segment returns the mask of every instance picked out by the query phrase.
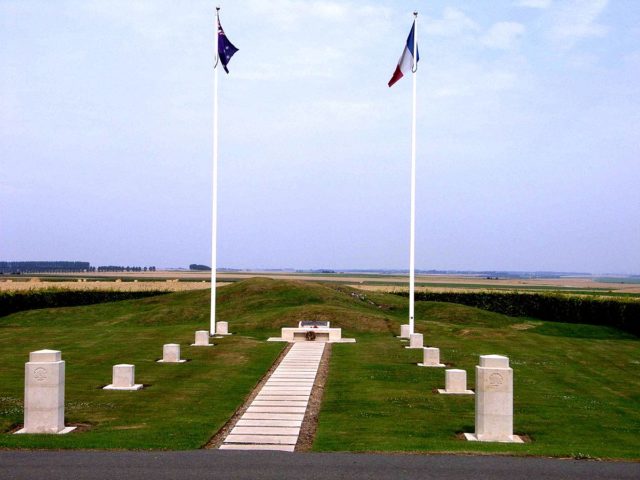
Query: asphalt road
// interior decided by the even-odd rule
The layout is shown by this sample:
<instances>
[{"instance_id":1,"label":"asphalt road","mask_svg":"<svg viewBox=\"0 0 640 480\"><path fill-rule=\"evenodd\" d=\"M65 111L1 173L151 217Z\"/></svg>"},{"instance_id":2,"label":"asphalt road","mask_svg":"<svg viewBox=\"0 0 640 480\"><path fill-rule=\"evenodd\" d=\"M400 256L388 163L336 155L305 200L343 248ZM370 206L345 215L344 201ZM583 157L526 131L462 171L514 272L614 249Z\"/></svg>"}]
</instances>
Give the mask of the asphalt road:
<instances>
[{"instance_id":1,"label":"asphalt road","mask_svg":"<svg viewBox=\"0 0 640 480\"><path fill-rule=\"evenodd\" d=\"M505 457L501 456L397 455L322 453L245 452L239 451L199 450L186 452L60 451L0 451L0 479L94 480L111 479L131 480L198 479L218 478L227 480L244 479L277 480L388 479L399 480L406 479L485 480L548 480L571 479L640 480L640 463Z\"/></svg>"}]
</instances>

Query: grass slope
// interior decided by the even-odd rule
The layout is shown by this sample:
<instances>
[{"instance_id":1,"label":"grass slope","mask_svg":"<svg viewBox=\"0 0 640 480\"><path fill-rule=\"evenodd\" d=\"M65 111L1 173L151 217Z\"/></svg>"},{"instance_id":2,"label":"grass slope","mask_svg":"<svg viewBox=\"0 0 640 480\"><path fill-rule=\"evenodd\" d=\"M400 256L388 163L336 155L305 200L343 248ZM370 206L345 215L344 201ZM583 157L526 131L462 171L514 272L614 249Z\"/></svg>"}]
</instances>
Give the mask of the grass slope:
<instances>
[{"instance_id":1,"label":"grass slope","mask_svg":"<svg viewBox=\"0 0 640 480\"><path fill-rule=\"evenodd\" d=\"M416 367L422 352L404 349L394 336L407 317L407 300L393 295L359 292L345 286L254 278L219 289L218 319L228 321L237 335L218 341L216 348L190 348L194 330L207 327L209 298L208 291L184 292L146 299L83 307L22 312L0 319L0 432L22 421L23 368L29 351L44 348L60 348L67 363L67 421L91 423L89 431L63 436L24 436L0 435L0 447L89 448L198 448L231 416L284 346L262 341L278 334L280 326L290 326L302 319L326 319L358 339L358 344L335 345L314 449L352 451L483 452L586 457L637 458L640 429L640 380L637 375L640 356L639 339L611 328L549 322L510 317L460 305L431 302L417 303L417 330L425 334L425 343L440 347L442 361L468 371L469 386L473 388L474 368L481 353L508 354L515 372L515 430L534 439L527 445L479 444L457 440L456 432L473 430L473 397L438 396L433 390L444 385L444 370ZM139 392L105 392L96 388L109 382L113 363L136 363L137 381L153 385ZM157 365L163 343L181 342L184 356L193 360L183 365Z\"/></svg>"}]
</instances>

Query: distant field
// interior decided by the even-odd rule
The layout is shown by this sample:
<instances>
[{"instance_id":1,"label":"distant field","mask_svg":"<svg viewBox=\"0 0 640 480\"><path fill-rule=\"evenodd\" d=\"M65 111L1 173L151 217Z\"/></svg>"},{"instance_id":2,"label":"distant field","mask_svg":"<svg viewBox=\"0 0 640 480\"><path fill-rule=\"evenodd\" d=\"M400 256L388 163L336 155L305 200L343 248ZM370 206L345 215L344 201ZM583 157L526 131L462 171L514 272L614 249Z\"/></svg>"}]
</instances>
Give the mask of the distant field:
<instances>
[{"instance_id":1,"label":"distant field","mask_svg":"<svg viewBox=\"0 0 640 480\"><path fill-rule=\"evenodd\" d=\"M141 273L109 272L74 274L50 274L34 276L0 276L0 291L48 288L84 289L134 291L162 290L167 291L182 291L209 288L210 272L175 271L158 271ZM632 278L627 279L592 277L580 277L517 279L489 279L481 276L461 275L417 275L416 280L416 287L419 291L476 290L497 289L501 290L550 291L595 295L600 294L616 296L640 296L640 280ZM333 274L281 273L255 271L257 272L219 272L217 276L218 286L255 277L343 284L367 290L392 292L406 290L408 283L408 276L359 273L355 274Z\"/></svg>"},{"instance_id":2,"label":"distant field","mask_svg":"<svg viewBox=\"0 0 640 480\"><path fill-rule=\"evenodd\" d=\"M165 291L169 292L186 291L206 289L210 289L210 282L205 282L201 281L195 282L176 281L172 280L168 281L121 281L113 280L109 281L99 280L84 281L84 282L77 281L60 280L52 281L0 281L0 292L7 291L22 291L52 289L79 290L112 291L129 291L133 292L144 291ZM223 286L228 283L223 282L217 282L217 286Z\"/></svg>"}]
</instances>

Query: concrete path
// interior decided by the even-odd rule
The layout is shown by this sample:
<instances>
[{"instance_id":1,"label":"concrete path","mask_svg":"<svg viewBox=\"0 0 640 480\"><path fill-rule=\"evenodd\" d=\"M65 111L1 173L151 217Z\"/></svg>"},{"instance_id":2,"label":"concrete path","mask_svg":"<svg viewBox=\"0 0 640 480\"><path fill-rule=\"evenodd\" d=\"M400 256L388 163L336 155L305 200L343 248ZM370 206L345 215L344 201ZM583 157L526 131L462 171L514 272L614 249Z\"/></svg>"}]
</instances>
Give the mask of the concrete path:
<instances>
[{"instance_id":1,"label":"concrete path","mask_svg":"<svg viewBox=\"0 0 640 480\"><path fill-rule=\"evenodd\" d=\"M269 378L251 404L221 445L219 449L232 450L276 450L292 452L296 445L313 385L325 347L325 343L307 342L295 343Z\"/></svg>"}]
</instances>

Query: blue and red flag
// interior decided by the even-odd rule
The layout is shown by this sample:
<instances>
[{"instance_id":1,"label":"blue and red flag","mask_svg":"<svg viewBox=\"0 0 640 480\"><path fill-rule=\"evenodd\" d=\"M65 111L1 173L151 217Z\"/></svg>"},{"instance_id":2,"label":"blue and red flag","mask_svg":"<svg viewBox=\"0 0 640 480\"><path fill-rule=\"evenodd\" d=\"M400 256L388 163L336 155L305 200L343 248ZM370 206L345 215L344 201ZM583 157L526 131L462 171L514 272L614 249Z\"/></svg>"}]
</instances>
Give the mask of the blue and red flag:
<instances>
[{"instance_id":1,"label":"blue and red flag","mask_svg":"<svg viewBox=\"0 0 640 480\"><path fill-rule=\"evenodd\" d=\"M224 69L227 74L229 73L227 66L231 58L238 50L228 39L225 34L218 18L218 57Z\"/></svg>"},{"instance_id":2,"label":"blue and red flag","mask_svg":"<svg viewBox=\"0 0 640 480\"><path fill-rule=\"evenodd\" d=\"M388 83L389 88L393 85L406 74L413 71L414 57L414 45L415 21L414 21L404 49L392 77ZM415 51L417 55L416 60L416 65L419 60L419 52Z\"/></svg>"}]
</instances>

